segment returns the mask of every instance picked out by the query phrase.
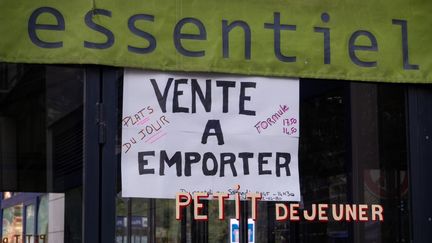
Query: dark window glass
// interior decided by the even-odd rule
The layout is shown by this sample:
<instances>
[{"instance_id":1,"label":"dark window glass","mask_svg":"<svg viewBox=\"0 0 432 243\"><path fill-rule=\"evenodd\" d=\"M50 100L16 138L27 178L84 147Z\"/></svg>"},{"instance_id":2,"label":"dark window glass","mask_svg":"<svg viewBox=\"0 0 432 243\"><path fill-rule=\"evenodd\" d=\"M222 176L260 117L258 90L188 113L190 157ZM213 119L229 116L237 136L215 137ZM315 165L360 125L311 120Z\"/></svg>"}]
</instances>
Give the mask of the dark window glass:
<instances>
[{"instance_id":1,"label":"dark window glass","mask_svg":"<svg viewBox=\"0 0 432 243\"><path fill-rule=\"evenodd\" d=\"M267 234L259 234L260 242L303 242L307 243L324 242L409 242L410 234L408 198L409 180L408 176L405 105L405 86L401 85L338 82L301 80L301 127L299 168L300 172L302 199L300 204L302 209L310 210L312 204L381 204L384 208L384 222L321 222L317 221L309 222L303 220L299 222L274 222L274 210L273 203L261 203L259 212L268 212L269 217L258 221L260 229L267 230Z\"/></svg>"},{"instance_id":2,"label":"dark window glass","mask_svg":"<svg viewBox=\"0 0 432 243\"><path fill-rule=\"evenodd\" d=\"M80 67L46 65L12 64L0 63L0 191L4 191L3 198L0 202L3 212L3 219L8 216L15 225L21 220L21 227L18 234L22 242L81 242L82 207L83 129L83 97L84 69ZM2 241L13 242L7 226L2 229ZM22 216L18 216L16 208L20 205L25 205L19 211ZM11 208L15 209L14 214L10 214Z\"/></svg>"}]
</instances>

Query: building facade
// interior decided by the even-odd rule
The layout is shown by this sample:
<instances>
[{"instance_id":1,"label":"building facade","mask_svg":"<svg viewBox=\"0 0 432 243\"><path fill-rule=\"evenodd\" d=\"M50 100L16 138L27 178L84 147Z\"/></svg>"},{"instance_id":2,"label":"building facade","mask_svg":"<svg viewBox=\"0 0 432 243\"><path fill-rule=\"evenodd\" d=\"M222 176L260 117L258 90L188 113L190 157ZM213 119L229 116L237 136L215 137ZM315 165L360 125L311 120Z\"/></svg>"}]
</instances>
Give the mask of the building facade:
<instances>
[{"instance_id":1,"label":"building facade","mask_svg":"<svg viewBox=\"0 0 432 243\"><path fill-rule=\"evenodd\" d=\"M3 243L35 243L106 242L127 243L184 242L377 242L432 242L432 194L430 173L432 169L432 71L429 49L432 37L424 27L432 22L426 13L432 5L423 1L412 3L397 2L386 10L375 7L376 3L344 3L339 7L329 1L311 1L310 12L306 3L293 3L291 10L286 4L271 0L274 7L262 3L194 1L163 1L164 8L153 1L148 5L141 3L118 3L112 0L62 4L53 2L13 3L7 0L0 4L1 22L10 24L0 26L1 36L9 36L0 42L0 202L2 223L0 230ZM175 220L176 208L174 199L123 197L121 166L124 71L132 67L164 73L175 72L299 78L299 124L302 133L299 138L298 159L300 191L300 210L310 210L313 204L380 204L384 209L384 222L336 221L275 221L275 201L258 202L259 219L250 222L252 205L244 200L241 204L240 220L236 222L234 201L226 201L225 219L219 221L217 200L205 200L203 212L209 215L209 221L195 221L193 207L184 209L180 220ZM300 37L293 40L286 33L293 33ZM153 188L150 182L141 187Z\"/></svg>"}]
</instances>

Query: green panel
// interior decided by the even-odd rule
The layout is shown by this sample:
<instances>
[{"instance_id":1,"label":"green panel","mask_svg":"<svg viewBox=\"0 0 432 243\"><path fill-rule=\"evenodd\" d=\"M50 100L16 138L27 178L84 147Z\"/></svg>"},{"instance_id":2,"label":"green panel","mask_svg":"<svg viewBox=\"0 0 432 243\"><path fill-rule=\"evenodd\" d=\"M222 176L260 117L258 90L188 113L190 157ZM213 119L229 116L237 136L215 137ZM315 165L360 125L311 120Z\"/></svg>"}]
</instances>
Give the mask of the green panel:
<instances>
[{"instance_id":1,"label":"green panel","mask_svg":"<svg viewBox=\"0 0 432 243\"><path fill-rule=\"evenodd\" d=\"M161 70L204 71L273 76L324 78L369 81L407 82L432 83L432 33L430 29L432 25L432 1L424 0L310 0L306 1L292 0L237 0L233 1L223 0L150 0L146 1L84 0L65 1L61 0L0 0L0 61L32 63L77 63L100 64ZM43 48L33 43L29 37L29 19L33 12L40 7L50 7L59 11L65 20L65 31L43 30L36 30L37 37L46 42L62 41L62 48ZM206 31L206 40L181 40L183 47L193 51L205 51L204 56L192 57L181 54L174 45L174 29L177 23L184 18L195 18L202 22ZM360 61L376 62L376 67L366 67L355 64L349 56L349 41L355 31L369 32L377 39L377 51L358 50L354 53ZM110 11L111 17L98 14L93 16L93 21L111 31L114 36L114 44L106 49L93 49L84 47L84 41L104 43L107 39L105 35L86 26L84 15L92 9L102 9ZM146 14L154 17L154 21L138 20L135 25L140 29L152 35L156 40L156 48L150 53L140 54L129 51L127 46L146 47L150 44L146 39L133 34L128 27L128 19L135 14ZM249 26L251 33L251 59L245 58L244 30L238 26L229 33L229 57L223 57L222 24L223 19L229 22L242 21ZM296 56L296 62L283 62L276 57L274 47L274 30L263 27L265 23L273 23L275 12L280 13L281 24L296 25L296 30L282 30L280 40L282 54L286 56ZM418 65L418 69L404 69L402 30L401 25L392 23L394 19L405 21L407 28L406 38L408 57L405 64ZM314 31L314 27L328 28L330 35L330 64L324 64L324 33ZM49 13L43 13L37 19L38 24L57 24L55 17ZM193 23L185 24L182 33L198 34L199 30ZM371 45L370 39L363 35L355 41L356 45ZM329 22L324 22L321 17L323 13L329 14Z\"/></svg>"}]
</instances>

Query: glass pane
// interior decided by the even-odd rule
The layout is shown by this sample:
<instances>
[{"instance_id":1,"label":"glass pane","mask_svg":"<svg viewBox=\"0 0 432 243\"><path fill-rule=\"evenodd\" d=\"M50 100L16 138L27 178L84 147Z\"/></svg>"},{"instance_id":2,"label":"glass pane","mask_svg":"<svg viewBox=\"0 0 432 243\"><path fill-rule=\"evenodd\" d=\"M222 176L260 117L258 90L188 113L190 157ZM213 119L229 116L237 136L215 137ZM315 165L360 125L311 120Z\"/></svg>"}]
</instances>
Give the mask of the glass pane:
<instances>
[{"instance_id":1,"label":"glass pane","mask_svg":"<svg viewBox=\"0 0 432 243\"><path fill-rule=\"evenodd\" d=\"M305 89L302 94L301 107L301 118L302 134L300 138L300 153L299 164L302 198L302 208L310 210L313 204L325 203L330 204L343 204L348 203L347 189L349 176L346 170L348 166L346 142L347 138L346 123L348 119L345 112L349 97L345 96L347 87L337 83L318 84L319 81L310 83L300 86ZM349 226L344 222L330 221L326 223L317 221L308 222L304 221L297 223L291 223L289 228L286 224L275 224L280 227L276 234L276 240L288 239L290 243L300 239L305 242L338 242L348 235ZM321 88L312 88L316 85Z\"/></svg>"},{"instance_id":2,"label":"glass pane","mask_svg":"<svg viewBox=\"0 0 432 243\"><path fill-rule=\"evenodd\" d=\"M83 68L60 66L15 64L0 63L0 71L7 74L0 77L0 83L4 84L0 91L0 190L14 192L64 192L75 187L81 186L82 182L83 113L82 109L83 99L83 85L84 73Z\"/></svg>"},{"instance_id":3,"label":"glass pane","mask_svg":"<svg viewBox=\"0 0 432 243\"><path fill-rule=\"evenodd\" d=\"M374 135L377 146L373 151L377 156L364 159L359 167L359 186L360 190L357 196L367 204L381 204L384 208L385 223L370 222L366 222L364 226L359 228L358 232L362 241L377 242L408 242L410 238L409 216L409 195L408 197L409 186L407 154L406 127L405 108L405 90L399 85L377 85L368 88L374 90L377 98L376 115L376 125L371 127L377 135ZM373 143L374 139L370 137L366 139ZM360 142L367 142L364 139Z\"/></svg>"},{"instance_id":4,"label":"glass pane","mask_svg":"<svg viewBox=\"0 0 432 243\"><path fill-rule=\"evenodd\" d=\"M122 242L141 243L145 243L150 242L150 238L154 236L155 242L180 242L181 232L181 222L175 219L175 200L135 199L124 199L118 198L117 201L116 243ZM129 237L131 241L127 241Z\"/></svg>"},{"instance_id":5,"label":"glass pane","mask_svg":"<svg viewBox=\"0 0 432 243\"><path fill-rule=\"evenodd\" d=\"M40 241L62 243L70 243L81 242L82 230L82 200L83 146L83 118L84 68L77 66L66 66L0 63L0 132L0 191L8 191L4 195L8 196L9 205L27 204L32 200L39 200L38 206L29 206L26 210L30 221L26 222L26 232L33 232ZM32 228L31 220L38 222Z\"/></svg>"},{"instance_id":6,"label":"glass pane","mask_svg":"<svg viewBox=\"0 0 432 243\"><path fill-rule=\"evenodd\" d=\"M275 202L258 202L258 219L255 223L255 242L288 242L310 243L333 242L341 243L356 242L410 242L410 223L408 161L405 115L406 111L405 96L406 86L393 84L362 83L344 81L312 80L303 79L300 83L300 119L302 132L299 147L299 168L302 199L300 203L300 211L309 210L316 204L381 204L384 208L384 222L337 222L333 220L326 222L301 220L300 222L279 222L275 220ZM132 216L148 217L149 224L146 232L150 243L154 232L156 238L154 242L178 242L181 238L188 242L229 242L237 237L229 221L234 217L232 201L226 203L225 220L217 220L217 201L206 201L204 210L209 216L209 222L193 221L192 209L188 208L182 221L174 221L174 200L154 200L154 207L150 205L151 199L131 199L143 209L148 205L146 210L133 209ZM136 233L129 234L125 228L126 236L139 235ZM156 221L151 223L153 216Z\"/></svg>"},{"instance_id":7,"label":"glass pane","mask_svg":"<svg viewBox=\"0 0 432 243\"><path fill-rule=\"evenodd\" d=\"M127 229L128 223L128 201L117 196L116 203L116 243L127 243L127 237L128 233Z\"/></svg>"},{"instance_id":8,"label":"glass pane","mask_svg":"<svg viewBox=\"0 0 432 243\"><path fill-rule=\"evenodd\" d=\"M38 210L37 229L37 234L40 235L47 235L48 231L48 196L44 195L46 196L42 196L40 199Z\"/></svg>"},{"instance_id":9,"label":"glass pane","mask_svg":"<svg viewBox=\"0 0 432 243\"><path fill-rule=\"evenodd\" d=\"M32 243L34 242L35 226L35 205L30 205L26 206L26 217L25 238L25 242L28 243Z\"/></svg>"},{"instance_id":10,"label":"glass pane","mask_svg":"<svg viewBox=\"0 0 432 243\"><path fill-rule=\"evenodd\" d=\"M6 241L11 242L16 241L21 239L23 232L23 216L22 218L23 210L23 205L21 204L19 205L15 205L15 206L3 209L2 233L2 237L4 243Z\"/></svg>"},{"instance_id":11,"label":"glass pane","mask_svg":"<svg viewBox=\"0 0 432 243\"><path fill-rule=\"evenodd\" d=\"M208 215L209 219L208 226L208 242L229 242L230 238L238 239L239 233L236 223L232 227L230 221L235 219L235 212L234 201L230 200L225 202L225 220L218 220L219 214L219 205L217 200L210 200L208 203ZM234 229L230 228L233 227Z\"/></svg>"},{"instance_id":12,"label":"glass pane","mask_svg":"<svg viewBox=\"0 0 432 243\"><path fill-rule=\"evenodd\" d=\"M409 185L407 155L405 113L405 89L402 85L328 82L306 80L301 82L301 121L302 133L300 140L299 166L302 198L300 203L301 209L310 210L313 204L381 204L384 208L384 222L336 222L332 220L325 222L314 221L310 222L303 220L299 222L275 222L274 203L260 203L257 236L258 242L300 242L304 243L327 242L408 242L410 237L408 189Z\"/></svg>"},{"instance_id":13,"label":"glass pane","mask_svg":"<svg viewBox=\"0 0 432 243\"><path fill-rule=\"evenodd\" d=\"M56 220L60 220L64 221L64 243L81 243L82 227L82 191L80 187L67 191L64 195L64 216L62 217L54 212L53 211L53 206L49 206L50 220L52 220L55 216ZM55 222L50 221L48 224L54 224ZM52 212L55 215L51 216ZM56 199L54 202L56 201L59 203Z\"/></svg>"},{"instance_id":14,"label":"glass pane","mask_svg":"<svg viewBox=\"0 0 432 243\"><path fill-rule=\"evenodd\" d=\"M175 219L175 200L157 199L155 205L155 236L156 242L168 242L173 243L180 242L181 234L180 236L181 223Z\"/></svg>"},{"instance_id":15,"label":"glass pane","mask_svg":"<svg viewBox=\"0 0 432 243\"><path fill-rule=\"evenodd\" d=\"M149 206L148 199L131 199L132 204L131 213L132 217L131 218L131 223L132 231L131 242L134 243L147 243L148 239L148 218Z\"/></svg>"}]
</instances>

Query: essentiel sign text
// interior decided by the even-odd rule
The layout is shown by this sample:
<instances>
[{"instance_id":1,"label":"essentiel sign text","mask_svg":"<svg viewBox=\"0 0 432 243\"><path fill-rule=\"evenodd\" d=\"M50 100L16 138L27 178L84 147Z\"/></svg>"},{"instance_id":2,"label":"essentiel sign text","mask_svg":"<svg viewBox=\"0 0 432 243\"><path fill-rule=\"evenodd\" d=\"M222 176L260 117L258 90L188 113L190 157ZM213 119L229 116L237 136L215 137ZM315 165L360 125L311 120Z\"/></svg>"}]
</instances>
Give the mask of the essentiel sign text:
<instances>
[{"instance_id":1,"label":"essentiel sign text","mask_svg":"<svg viewBox=\"0 0 432 243\"><path fill-rule=\"evenodd\" d=\"M263 24L262 28L268 31L269 36L273 35L273 44L274 56L278 61L292 63L297 62L297 56L283 54L287 48L281 36L286 32L292 32L293 39L297 28L309 28L312 34L318 34L322 36L322 59L323 64L331 64L331 28L320 26L306 27L281 22L281 16L280 12L273 12L273 22ZM67 24L62 13L54 7L41 7L34 10L28 20L28 34L33 44L42 48L62 48L64 44L60 38L55 41L44 40L38 35L38 31L67 31ZM208 37L205 25L200 19L192 17L186 17L179 20L172 28L172 42L177 52L186 57L205 57L206 49L188 48L183 45L183 40L206 41ZM359 52L379 52L378 38L371 32L363 29L354 31L347 40L348 46L347 52L353 64L362 67L376 67L378 64L376 60L364 60L360 57ZM158 45L158 41L154 34L142 29L137 26L137 22L157 22L157 16L145 13L140 13L131 16L123 21L132 35L145 39L147 46L136 46L125 43L124 48L133 53L140 54L148 54L154 52ZM235 30L241 30L244 35L244 59L249 60L252 55L251 46L253 42L252 30L248 23L242 20L230 21L222 18L220 25L222 45L221 56L225 58L230 58L230 34ZM116 43L116 34L109 29L95 22L93 18L111 18L114 13L107 9L92 9L86 13L83 20L88 28L105 36L107 41L101 42L94 42L87 40L83 40L83 48L96 49L109 49ZM401 40L400 50L402 58L400 62L395 59L395 63L403 63L402 68L406 70L416 70L420 68L418 64L410 64L409 59L408 36L408 21L401 19L392 19L390 23L400 27L400 35L395 37ZM40 15L50 15L55 18L56 24L40 23L39 19ZM329 23L330 15L324 11L321 15L322 23ZM195 29L194 33L184 32L186 25L192 25ZM368 44L357 44L360 38L367 39Z\"/></svg>"}]
</instances>

